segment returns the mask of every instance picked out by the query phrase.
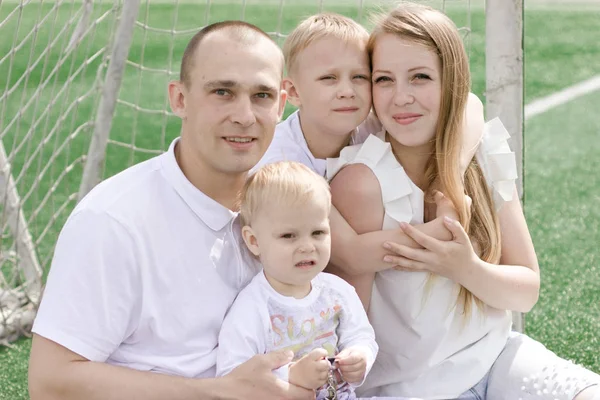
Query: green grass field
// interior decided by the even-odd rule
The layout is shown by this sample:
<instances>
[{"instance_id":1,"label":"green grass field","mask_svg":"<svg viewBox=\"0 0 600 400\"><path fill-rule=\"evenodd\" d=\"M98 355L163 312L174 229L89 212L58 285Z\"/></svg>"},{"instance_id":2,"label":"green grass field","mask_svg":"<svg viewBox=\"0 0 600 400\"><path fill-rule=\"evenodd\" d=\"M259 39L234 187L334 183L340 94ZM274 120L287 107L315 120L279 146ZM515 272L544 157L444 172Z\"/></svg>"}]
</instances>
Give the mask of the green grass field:
<instances>
[{"instance_id":1,"label":"green grass field","mask_svg":"<svg viewBox=\"0 0 600 400\"><path fill-rule=\"evenodd\" d=\"M525 204L527 217L542 269L542 289L540 301L526 319L526 332L560 355L600 372L600 254L597 249L600 239L600 195L597 174L600 164L600 118L596 117L600 96L598 91L526 121L525 134ZM77 192L83 164L78 160L89 144L91 132L87 129L71 141L66 140L73 128L93 118L95 103L90 99L81 100L69 113L64 111L93 84L99 60L93 61L65 93L57 97L58 89L86 57L108 40L112 25L100 24L93 37L85 40L42 90L38 103L26 110L24 106L48 77L51 68L61 56L60 42L29 75L27 82L5 100L0 99L0 132L6 131L2 139L8 153L22 145L12 161L14 174L21 176L18 185L20 194L31 193L24 206L33 236L38 241L39 257L47 268L56 236L75 202L68 195ZM600 8L564 8L540 7L525 10L525 103L600 73L600 34L596 25L600 19ZM118 105L111 134L113 140L149 149L162 150L179 133L177 120L159 115L140 115L128 106ZM170 36L136 29L130 60L148 67L178 69L178 61L190 35L183 35L171 42ZM0 348L0 400L28 399L26 375L30 340L22 339L9 348ZM168 78L165 74L146 72L128 66L120 95L121 99L146 108L164 109L166 103L165 88ZM40 26L36 46L27 45L13 58L0 64L0 91L13 86L26 69L32 54L37 54L48 45L48 38L65 25L73 10L65 5L49 13L57 23ZM279 2L262 0L264 4L249 0L244 18L266 30L288 32L301 18L319 10L303 1L285 6L283 19L278 27ZM139 20L154 27L170 29L175 19L177 30L191 29L205 23L207 11L204 6L181 4L177 10L168 4L153 4L140 13ZM484 98L485 66L484 46L485 18L482 8L473 7L471 15L470 51L474 92ZM46 15L54 7L53 3L27 7L19 18L12 18L0 27L0 60L11 50L15 37L22 38L32 29L39 14ZM109 176L152 155L109 144L104 176ZM209 22L241 16L241 6L212 3ZM467 23L466 7L452 7L448 11L460 27ZM327 6L328 11L336 11L358 19L360 15L354 6ZM0 22L14 9L14 2L0 2ZM23 122L8 127L16 112L23 112ZM51 192L52 183L72 164L71 169ZM51 156L64 142L69 143L51 164ZM93 9L96 17L106 10L106 6ZM41 117L37 123L30 122L34 114ZM36 143L42 143L41 151L35 154ZM64 204L64 211L55 216L55 211ZM29 130L32 141L24 141ZM49 165L41 179L35 179Z\"/></svg>"}]
</instances>

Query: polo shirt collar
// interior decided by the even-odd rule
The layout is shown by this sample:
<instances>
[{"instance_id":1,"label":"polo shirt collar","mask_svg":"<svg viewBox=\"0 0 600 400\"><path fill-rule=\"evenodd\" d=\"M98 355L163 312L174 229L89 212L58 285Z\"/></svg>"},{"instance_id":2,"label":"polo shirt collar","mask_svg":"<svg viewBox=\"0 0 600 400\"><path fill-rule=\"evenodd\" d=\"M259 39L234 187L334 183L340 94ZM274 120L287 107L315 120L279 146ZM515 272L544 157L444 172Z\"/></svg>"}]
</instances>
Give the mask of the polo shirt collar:
<instances>
[{"instance_id":1,"label":"polo shirt collar","mask_svg":"<svg viewBox=\"0 0 600 400\"><path fill-rule=\"evenodd\" d=\"M176 138L170 145L168 151L162 155L161 166L163 174L167 180L182 199L199 218L211 229L215 231L221 230L235 218L238 213L233 212L205 194L191 183L184 174L176 160L175 155L175 146L178 142L180 138Z\"/></svg>"}]
</instances>

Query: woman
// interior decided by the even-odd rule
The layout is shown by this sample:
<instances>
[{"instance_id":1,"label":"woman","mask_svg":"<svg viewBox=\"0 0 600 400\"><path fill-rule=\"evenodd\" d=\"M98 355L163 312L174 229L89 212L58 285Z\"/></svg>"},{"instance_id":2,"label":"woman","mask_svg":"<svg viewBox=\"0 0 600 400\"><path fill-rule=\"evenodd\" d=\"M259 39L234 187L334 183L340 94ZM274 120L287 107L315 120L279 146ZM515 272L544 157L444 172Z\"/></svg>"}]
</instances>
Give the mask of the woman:
<instances>
[{"instance_id":1,"label":"woman","mask_svg":"<svg viewBox=\"0 0 600 400\"><path fill-rule=\"evenodd\" d=\"M377 360L363 387L362 396L402 396L429 399L600 399L600 376L559 358L540 344L523 335L511 333L510 311L528 312L537 301L539 290L539 266L516 191L509 202L494 204L482 172L491 168L483 153L479 165L471 162L463 179L459 171L460 129L470 85L467 55L456 27L444 14L428 7L406 3L382 18L373 30L368 47L372 63L373 105L384 130L359 148L345 150L330 171L330 176L339 171L331 183L334 205L358 233L400 227L424 249L386 244L398 257L385 257L398 268L377 273L370 302L369 317L375 330L380 350ZM416 230L406 222L422 222L425 213L419 204L436 207L429 199L442 197L441 191L457 210L456 219L445 218L445 225L452 234L453 241L440 242ZM351 259L335 266L350 271L358 270ZM332 251L343 251L343 243L338 243Z\"/></svg>"}]
</instances>

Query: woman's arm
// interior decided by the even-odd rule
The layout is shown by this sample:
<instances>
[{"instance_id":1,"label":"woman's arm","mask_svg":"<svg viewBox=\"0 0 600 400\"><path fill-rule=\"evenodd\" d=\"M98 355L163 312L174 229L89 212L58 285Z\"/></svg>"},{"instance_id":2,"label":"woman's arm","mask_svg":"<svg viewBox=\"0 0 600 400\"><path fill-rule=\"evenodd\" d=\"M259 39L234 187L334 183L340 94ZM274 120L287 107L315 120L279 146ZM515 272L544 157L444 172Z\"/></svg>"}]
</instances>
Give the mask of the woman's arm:
<instances>
[{"instance_id":1,"label":"woman's arm","mask_svg":"<svg viewBox=\"0 0 600 400\"><path fill-rule=\"evenodd\" d=\"M539 297L540 275L538 261L516 189L513 200L504 204L498 214L500 226L502 247L500 265L496 265L485 262L477 258L473 264L460 275L457 281L485 303L493 307L528 313L536 303Z\"/></svg>"},{"instance_id":2,"label":"woman's arm","mask_svg":"<svg viewBox=\"0 0 600 400\"><path fill-rule=\"evenodd\" d=\"M538 262L517 193L512 201L505 203L499 212L499 219L502 245L500 265L492 264L482 261L475 253L468 236L457 220L444 220L446 225L453 235L453 241L444 242L423 234L406 223L402 225L403 230L425 249L416 249L392 243L386 243L387 249L394 252L398 256L390 257L388 261L391 266L399 265L402 269L413 271L428 271L448 278L462 285L474 295L488 305L496 308L522 312L528 312L538 300L540 282Z\"/></svg>"}]
</instances>

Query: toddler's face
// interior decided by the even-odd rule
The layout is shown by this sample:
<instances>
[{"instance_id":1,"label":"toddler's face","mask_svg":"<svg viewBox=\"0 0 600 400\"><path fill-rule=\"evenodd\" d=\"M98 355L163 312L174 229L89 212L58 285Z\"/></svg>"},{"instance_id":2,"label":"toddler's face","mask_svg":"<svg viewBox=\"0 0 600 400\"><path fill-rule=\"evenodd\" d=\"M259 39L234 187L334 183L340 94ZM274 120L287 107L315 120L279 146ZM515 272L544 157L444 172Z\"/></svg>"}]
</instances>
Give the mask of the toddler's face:
<instances>
[{"instance_id":1,"label":"toddler's face","mask_svg":"<svg viewBox=\"0 0 600 400\"><path fill-rule=\"evenodd\" d=\"M316 275L324 270L330 259L331 243L329 219L329 201L325 195L316 193L312 198L305 201L291 202L291 204L278 204L273 200L268 201L257 214L252 223L252 229L256 242L256 246L253 251L259 256L268 280L277 291L285 295L295 295L297 288L305 288Z\"/></svg>"}]
</instances>

